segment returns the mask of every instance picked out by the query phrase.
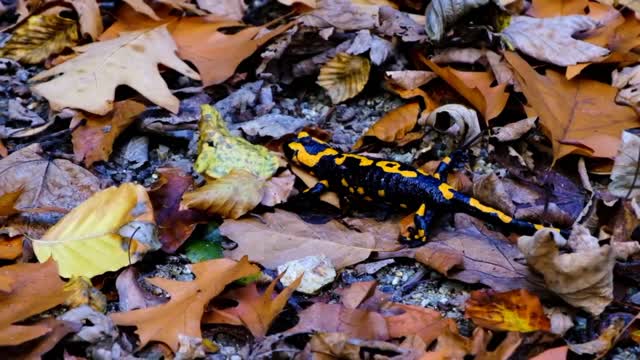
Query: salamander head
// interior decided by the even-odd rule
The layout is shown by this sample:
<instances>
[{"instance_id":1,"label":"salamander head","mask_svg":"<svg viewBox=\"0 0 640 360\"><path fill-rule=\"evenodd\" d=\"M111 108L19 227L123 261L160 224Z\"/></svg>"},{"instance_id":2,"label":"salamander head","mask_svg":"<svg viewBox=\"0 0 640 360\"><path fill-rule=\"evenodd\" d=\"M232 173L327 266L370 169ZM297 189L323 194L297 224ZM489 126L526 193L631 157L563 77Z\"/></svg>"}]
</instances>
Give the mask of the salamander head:
<instances>
[{"instance_id":1,"label":"salamander head","mask_svg":"<svg viewBox=\"0 0 640 360\"><path fill-rule=\"evenodd\" d=\"M305 132L300 132L295 140L284 143L283 150L286 158L295 164L309 169L313 168L320 162L323 157L333 155L339 154L339 152L320 140L313 137Z\"/></svg>"}]
</instances>

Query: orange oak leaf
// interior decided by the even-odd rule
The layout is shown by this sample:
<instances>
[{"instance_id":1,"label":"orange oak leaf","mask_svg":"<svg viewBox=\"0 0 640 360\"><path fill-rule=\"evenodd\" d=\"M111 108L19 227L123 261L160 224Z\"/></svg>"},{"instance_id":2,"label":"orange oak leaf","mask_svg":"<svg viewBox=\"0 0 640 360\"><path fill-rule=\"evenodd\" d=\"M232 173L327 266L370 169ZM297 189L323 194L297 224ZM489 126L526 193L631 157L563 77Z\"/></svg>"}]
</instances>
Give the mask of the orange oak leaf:
<instances>
[{"instance_id":1,"label":"orange oak leaf","mask_svg":"<svg viewBox=\"0 0 640 360\"><path fill-rule=\"evenodd\" d=\"M69 126L73 129L72 136L72 140L74 151L74 156L76 161L83 161L87 167L98 161L107 161L112 151L112 147L116 139L135 119L135 117L145 110L145 105L131 100L127 100L114 103L114 109L108 114L104 116L99 116L83 112L78 112ZM83 119L86 123L79 125Z\"/></svg>"},{"instance_id":2,"label":"orange oak leaf","mask_svg":"<svg viewBox=\"0 0 640 360\"><path fill-rule=\"evenodd\" d=\"M403 336L416 335L420 337L426 344L429 344L441 335L443 331L451 326L455 326L455 322L451 319L445 319L438 311L431 309L413 305L409 305L397 303L393 303L386 307L384 311L394 311L399 313L385 317L389 332L390 337L394 338Z\"/></svg>"},{"instance_id":3,"label":"orange oak leaf","mask_svg":"<svg viewBox=\"0 0 640 360\"><path fill-rule=\"evenodd\" d=\"M491 84L495 79L492 73L488 71L482 72L467 72L456 70L450 67L441 67L420 54L419 59L429 67L434 72L446 82L478 110L487 122L496 117L502 112L506 105L509 95L505 90L507 84L500 84L492 87Z\"/></svg>"},{"instance_id":4,"label":"orange oak leaf","mask_svg":"<svg viewBox=\"0 0 640 360\"><path fill-rule=\"evenodd\" d=\"M527 100L539 115L542 129L552 142L554 161L572 153L593 157L614 158L620 143L621 134L624 129L640 126L638 117L632 108L615 104L615 98L618 90L611 86L594 80L582 79L567 80L564 76L552 70L547 70L545 75L538 74L528 63L515 53L507 52L504 56L515 70L516 78Z\"/></svg>"},{"instance_id":5,"label":"orange oak leaf","mask_svg":"<svg viewBox=\"0 0 640 360\"><path fill-rule=\"evenodd\" d=\"M541 330L550 331L550 320L545 316L543 308L538 297L534 295L525 289L519 289L506 292L499 293L492 290L483 290L473 291L466 304L465 316L472 319L475 324L488 329L502 331L508 331L529 332Z\"/></svg>"},{"instance_id":6,"label":"orange oak leaf","mask_svg":"<svg viewBox=\"0 0 640 360\"><path fill-rule=\"evenodd\" d=\"M11 325L17 322L23 320L63 303L68 296L64 289L64 283L58 276L57 264L52 260L42 263L24 263L5 266L0 268L0 278L7 278L11 280L9 293L0 295L0 346L16 345L41 336L49 332L51 328L41 325Z\"/></svg>"},{"instance_id":7,"label":"orange oak leaf","mask_svg":"<svg viewBox=\"0 0 640 360\"><path fill-rule=\"evenodd\" d=\"M265 336L272 322L279 314L286 304L289 298L302 281L302 276L299 277L279 294L274 297L274 293L275 287L280 279L285 273L283 272L277 278L273 280L261 295L258 291L255 282L241 288L232 290L221 297L237 301L239 306L222 309L214 309L203 317L203 323L229 323L233 325L242 324L256 337L260 338Z\"/></svg>"},{"instance_id":8,"label":"orange oak leaf","mask_svg":"<svg viewBox=\"0 0 640 360\"><path fill-rule=\"evenodd\" d=\"M248 259L244 257L238 262L227 259L216 259L191 265L191 269L196 277L193 281L185 282L159 278L147 279L150 283L163 289L168 292L171 298L167 303L152 307L125 312L111 314L110 316L117 325L136 326L140 341L140 346L144 346L150 341L159 341L168 345L173 351L177 351L179 346L178 334L201 338L202 337L200 325L205 307L211 299L219 294L226 285L240 278L255 274L259 271L258 267L249 263Z\"/></svg>"},{"instance_id":9,"label":"orange oak leaf","mask_svg":"<svg viewBox=\"0 0 640 360\"><path fill-rule=\"evenodd\" d=\"M385 142L391 142L402 141L405 137L415 126L421 111L419 103L413 102L398 107L386 113L370 127L362 137L357 140L354 149L358 149L362 146L365 137L374 137Z\"/></svg>"}]
</instances>

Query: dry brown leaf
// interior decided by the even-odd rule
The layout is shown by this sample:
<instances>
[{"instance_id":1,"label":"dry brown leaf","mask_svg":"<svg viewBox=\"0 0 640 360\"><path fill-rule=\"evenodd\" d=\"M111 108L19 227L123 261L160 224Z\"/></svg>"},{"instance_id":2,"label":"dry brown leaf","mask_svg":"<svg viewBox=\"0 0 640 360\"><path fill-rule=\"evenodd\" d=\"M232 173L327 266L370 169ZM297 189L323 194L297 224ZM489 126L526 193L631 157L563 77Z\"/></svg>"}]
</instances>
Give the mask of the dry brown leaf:
<instances>
[{"instance_id":1,"label":"dry brown leaf","mask_svg":"<svg viewBox=\"0 0 640 360\"><path fill-rule=\"evenodd\" d=\"M265 181L257 177L250 172L239 169L232 169L228 174L220 178L214 180L210 180L207 184L193 191L188 192L183 195L181 206L191 209L196 209L227 218L236 219L250 211L258 205L263 197L263 188Z\"/></svg>"},{"instance_id":2,"label":"dry brown leaf","mask_svg":"<svg viewBox=\"0 0 640 360\"><path fill-rule=\"evenodd\" d=\"M315 10L302 17L301 20L304 25L313 27L322 28L333 27L344 30L358 30L374 28L378 23L378 14L379 10L377 6L358 6L357 1L345 0L316 0Z\"/></svg>"},{"instance_id":3,"label":"dry brown leaf","mask_svg":"<svg viewBox=\"0 0 640 360\"><path fill-rule=\"evenodd\" d=\"M584 354L597 355L599 358L605 355L611 349L614 344L616 339L625 328L625 321L617 317L596 339L585 343L577 344L569 344L568 346L571 351L578 354Z\"/></svg>"},{"instance_id":4,"label":"dry brown leaf","mask_svg":"<svg viewBox=\"0 0 640 360\"><path fill-rule=\"evenodd\" d=\"M607 245L594 249L588 249L574 253L560 254L555 238L558 234L554 234L550 229L542 229L532 236L521 236L518 240L518 246L526 258L528 265L543 275L547 287L571 305L581 308L595 315L599 315L613 299L613 267L615 263L615 255L611 247Z\"/></svg>"},{"instance_id":5,"label":"dry brown leaf","mask_svg":"<svg viewBox=\"0 0 640 360\"><path fill-rule=\"evenodd\" d=\"M470 318L478 326L488 329L499 331L508 331L529 332L541 330L546 331L550 331L550 321L544 313L544 310L538 297L523 289L519 289L506 292L498 293L491 290L479 290L471 292L471 296L467 301L465 307L465 317Z\"/></svg>"},{"instance_id":6,"label":"dry brown leaf","mask_svg":"<svg viewBox=\"0 0 640 360\"><path fill-rule=\"evenodd\" d=\"M226 220L220 227L221 234L238 243L238 247L226 254L232 258L237 259L246 254L250 256L252 260L259 263L268 268L275 268L284 263L290 261L308 256L323 254L330 258L337 270L364 260L370 255L371 251L380 251L397 249L399 244L379 242L372 234L354 231L334 220L324 224L309 224L300 219L296 214L277 209L274 213L265 213L260 219L250 218L235 220Z\"/></svg>"},{"instance_id":7,"label":"dry brown leaf","mask_svg":"<svg viewBox=\"0 0 640 360\"><path fill-rule=\"evenodd\" d=\"M0 194L12 193L22 188L22 192L15 203L15 209L19 211L40 210L44 211L65 212L74 208L94 193L100 189L100 182L98 178L83 168L63 159L47 160L42 157L42 149L39 144L34 144L17 151L0 161Z\"/></svg>"},{"instance_id":8,"label":"dry brown leaf","mask_svg":"<svg viewBox=\"0 0 640 360\"><path fill-rule=\"evenodd\" d=\"M460 143L466 143L476 138L481 132L481 130L478 117L475 111L460 104L447 104L439 107L430 112L423 124L433 127L432 128L455 136L462 141ZM441 130L437 128L437 123L438 115L444 112L449 115L449 128Z\"/></svg>"},{"instance_id":9,"label":"dry brown leaf","mask_svg":"<svg viewBox=\"0 0 640 360\"><path fill-rule=\"evenodd\" d=\"M517 79L529 103L540 116L540 122L545 133L552 140L554 161L572 153L594 157L613 158L618 150L622 130L640 125L638 118L632 108L615 104L616 89L606 84L586 79L567 80L560 74L552 70L547 70L546 76L540 75L515 53L506 52L505 56L508 62L514 67ZM608 119L604 121L594 123L593 119Z\"/></svg>"},{"instance_id":10,"label":"dry brown leaf","mask_svg":"<svg viewBox=\"0 0 640 360\"><path fill-rule=\"evenodd\" d=\"M432 268L442 274L446 276L452 268L462 267L464 263L463 253L442 244L435 242L431 242L416 250L414 254L415 259L421 263Z\"/></svg>"},{"instance_id":11,"label":"dry brown leaf","mask_svg":"<svg viewBox=\"0 0 640 360\"><path fill-rule=\"evenodd\" d=\"M616 102L632 106L637 109L640 109L640 65L636 65L634 66L626 67L620 70L614 70L612 74L612 85L620 90L619 91L616 97Z\"/></svg>"},{"instance_id":12,"label":"dry brown leaf","mask_svg":"<svg viewBox=\"0 0 640 360\"><path fill-rule=\"evenodd\" d=\"M19 213L19 212L15 207L16 203L22 194L24 189L21 187L16 190L4 193L5 194L0 195L0 217L4 217Z\"/></svg>"},{"instance_id":13,"label":"dry brown leaf","mask_svg":"<svg viewBox=\"0 0 640 360\"><path fill-rule=\"evenodd\" d=\"M505 90L507 84L501 84L492 87L491 85L495 78L491 72L465 72L456 70L449 67L442 68L422 55L419 55L421 61L459 93L481 113L487 122L501 114L510 95Z\"/></svg>"},{"instance_id":14,"label":"dry brown leaf","mask_svg":"<svg viewBox=\"0 0 640 360\"><path fill-rule=\"evenodd\" d=\"M231 20L241 21L244 15L247 6L245 4L243 0L197 0L197 3L200 8L205 10L214 15L223 18Z\"/></svg>"},{"instance_id":15,"label":"dry brown leaf","mask_svg":"<svg viewBox=\"0 0 640 360\"><path fill-rule=\"evenodd\" d=\"M4 266L0 268L0 276L7 277L13 281L10 292L6 295L0 296L0 346L16 345L43 335L51 331L50 327L42 325L11 325L14 323L28 318L63 303L67 296L64 290L64 283L58 276L57 264L53 261L48 261L42 264L31 264L27 263Z\"/></svg>"},{"instance_id":16,"label":"dry brown leaf","mask_svg":"<svg viewBox=\"0 0 640 360\"><path fill-rule=\"evenodd\" d=\"M500 142L505 142L517 140L519 139L529 131L536 127L536 123L537 117L530 117L525 119L514 122L501 127L493 127L492 130L493 134L492 136Z\"/></svg>"},{"instance_id":17,"label":"dry brown leaf","mask_svg":"<svg viewBox=\"0 0 640 360\"><path fill-rule=\"evenodd\" d=\"M347 308L352 309L356 309L364 301L368 298L376 291L377 281L373 280L374 281L366 281L356 282L350 285L346 288L338 289L335 292L340 295L340 300L343 305Z\"/></svg>"},{"instance_id":18,"label":"dry brown leaf","mask_svg":"<svg viewBox=\"0 0 640 360\"><path fill-rule=\"evenodd\" d=\"M311 8L315 8L317 6L316 1L317 0L278 0L278 2L285 5L290 6L297 3L305 5Z\"/></svg>"},{"instance_id":19,"label":"dry brown leaf","mask_svg":"<svg viewBox=\"0 0 640 360\"><path fill-rule=\"evenodd\" d=\"M287 330L287 333L292 334L307 332L340 332L345 334L350 337L369 340L385 340L390 338L385 318L377 312L355 309L349 309L339 304L332 304L316 303L298 314L300 320L294 328Z\"/></svg>"},{"instance_id":20,"label":"dry brown leaf","mask_svg":"<svg viewBox=\"0 0 640 360\"><path fill-rule=\"evenodd\" d=\"M554 347L556 348L549 349L535 356L530 360L566 360L569 347L567 346Z\"/></svg>"},{"instance_id":21,"label":"dry brown leaf","mask_svg":"<svg viewBox=\"0 0 640 360\"><path fill-rule=\"evenodd\" d=\"M102 19L99 6L97 0L62 0L63 5L69 4L74 7L78 15L81 33L90 35L95 41L102 32L103 28ZM34 13L41 8L45 8L52 3L56 3L56 0L17 0L17 12L20 16L17 23L19 23L30 15ZM53 10L52 13L56 14L61 11L57 9L64 9L62 6L48 10ZM47 14L46 10L43 14Z\"/></svg>"},{"instance_id":22,"label":"dry brown leaf","mask_svg":"<svg viewBox=\"0 0 640 360\"><path fill-rule=\"evenodd\" d=\"M295 176L288 170L286 170L278 175L271 178L265 182L263 189L263 196L260 202L261 205L272 207L278 204L285 202L290 196L293 190L295 181Z\"/></svg>"},{"instance_id":23,"label":"dry brown leaf","mask_svg":"<svg viewBox=\"0 0 640 360\"><path fill-rule=\"evenodd\" d=\"M162 341L175 351L178 349L178 335L181 334L194 337L201 337L200 323L205 307L211 299L219 294L226 285L240 278L256 274L260 269L249 263L246 257L238 262L226 259L211 260L191 265L191 269L196 277L193 281L184 282L160 278L151 278L146 281L167 291L171 297L170 301L164 304L152 307L130 311L110 314L111 319L118 325L136 326L140 341L140 347L144 346L150 341Z\"/></svg>"},{"instance_id":24,"label":"dry brown leaf","mask_svg":"<svg viewBox=\"0 0 640 360\"><path fill-rule=\"evenodd\" d=\"M374 137L381 141L390 143L397 142L401 142L407 133L411 131L415 126L421 111L419 103L413 102L398 107L386 113L379 119L367 130L363 136L358 139L353 148L358 149L363 145L365 137Z\"/></svg>"},{"instance_id":25,"label":"dry brown leaf","mask_svg":"<svg viewBox=\"0 0 640 360\"><path fill-rule=\"evenodd\" d=\"M584 14L584 9L588 8L589 4L589 0L565 0L557 1L533 0L530 9L528 9L527 14L539 18L571 15Z\"/></svg>"},{"instance_id":26,"label":"dry brown leaf","mask_svg":"<svg viewBox=\"0 0 640 360\"><path fill-rule=\"evenodd\" d=\"M23 244L24 238L23 236L9 237L5 235L0 235L0 259L5 260L14 260L21 256L23 251Z\"/></svg>"},{"instance_id":27,"label":"dry brown leaf","mask_svg":"<svg viewBox=\"0 0 640 360\"><path fill-rule=\"evenodd\" d=\"M389 332L389 337L394 338L412 335L418 335L427 345L432 342L447 328L451 326L455 326L455 322L451 319L446 319L436 310L413 305L409 305L397 303L391 303L383 309ZM387 315L387 313L392 313L399 312L399 314Z\"/></svg>"},{"instance_id":28,"label":"dry brown leaf","mask_svg":"<svg viewBox=\"0 0 640 360\"><path fill-rule=\"evenodd\" d=\"M291 295L302 281L302 276L299 277L291 284L276 296L274 297L275 287L284 273L282 273L272 281L262 294L259 293L254 282L242 288L229 291L216 299L229 299L239 303L235 307L220 309L214 309L209 313L205 315L202 321L204 323L227 323L226 319L237 317L237 320L232 320L230 324L237 324L238 322L246 327L256 338L263 338L266 334L271 324L283 309Z\"/></svg>"},{"instance_id":29,"label":"dry brown leaf","mask_svg":"<svg viewBox=\"0 0 640 360\"><path fill-rule=\"evenodd\" d=\"M323 87L327 92L333 103L336 104L356 96L363 90L368 81L371 64L368 59L360 56L349 55L345 53L339 53L332 59L321 67L317 80L317 84Z\"/></svg>"},{"instance_id":30,"label":"dry brown leaf","mask_svg":"<svg viewBox=\"0 0 640 360\"><path fill-rule=\"evenodd\" d=\"M636 173L640 167L640 135L629 131L624 131L622 137L619 151L615 159L614 165L610 177L611 181L608 186L608 190L615 196L623 198L635 198L640 196L640 179Z\"/></svg>"},{"instance_id":31,"label":"dry brown leaf","mask_svg":"<svg viewBox=\"0 0 640 360\"><path fill-rule=\"evenodd\" d=\"M405 90L412 90L426 84L437 76L435 73L429 71L411 70L404 70L400 71L389 71L385 72L385 75L391 84Z\"/></svg>"},{"instance_id":32,"label":"dry brown leaf","mask_svg":"<svg viewBox=\"0 0 640 360\"><path fill-rule=\"evenodd\" d=\"M199 75L175 55L176 46L165 26L160 26L151 30L123 34L117 39L98 42L75 48L79 55L61 64L37 74L31 80L40 81L59 75L51 80L37 84L32 87L33 91L49 100L51 107L56 110L68 107L80 109L103 116L112 110L116 86L127 85L136 90L151 101L175 113L179 110L179 100L173 96L158 71L158 65L163 64L193 79L200 79Z\"/></svg>"},{"instance_id":33,"label":"dry brown leaf","mask_svg":"<svg viewBox=\"0 0 640 360\"><path fill-rule=\"evenodd\" d=\"M70 125L70 128L74 129L72 133L72 141L74 149L74 155L76 162L84 161L85 166L89 167L94 163L98 161L107 161L112 151L113 145L116 139L135 119L140 114L145 110L145 105L131 100L126 100L114 103L112 112L104 116L98 116L91 114L81 112L77 112ZM84 119L85 123L80 124Z\"/></svg>"}]
</instances>

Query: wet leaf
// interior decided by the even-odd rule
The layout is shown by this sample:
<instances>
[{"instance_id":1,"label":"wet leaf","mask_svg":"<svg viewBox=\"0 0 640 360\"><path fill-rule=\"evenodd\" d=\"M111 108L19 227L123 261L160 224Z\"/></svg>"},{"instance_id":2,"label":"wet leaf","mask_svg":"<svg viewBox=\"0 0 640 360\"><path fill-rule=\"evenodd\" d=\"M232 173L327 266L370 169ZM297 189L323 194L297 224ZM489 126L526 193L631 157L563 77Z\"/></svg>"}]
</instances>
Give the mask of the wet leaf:
<instances>
[{"instance_id":1,"label":"wet leaf","mask_svg":"<svg viewBox=\"0 0 640 360\"><path fill-rule=\"evenodd\" d=\"M39 261L44 262L51 257L58 262L60 275L64 277L83 276L90 278L108 271L114 271L140 260L147 251L159 249L160 245L155 237L155 227L151 205L145 189L141 186L130 183L126 183L118 187L111 187L95 194L70 212L44 234L42 238L33 240L33 249Z\"/></svg>"},{"instance_id":2,"label":"wet leaf","mask_svg":"<svg viewBox=\"0 0 640 360\"><path fill-rule=\"evenodd\" d=\"M286 170L265 182L263 189L263 195L260 204L271 207L286 202L290 196L294 188L295 180L296 177L288 170Z\"/></svg>"},{"instance_id":3,"label":"wet leaf","mask_svg":"<svg viewBox=\"0 0 640 360\"><path fill-rule=\"evenodd\" d=\"M145 110L145 105L131 100L115 102L113 111L105 116L98 116L86 113L78 112L70 124L70 128L74 129L72 133L72 141L74 148L74 155L76 162L84 161L85 166L90 167L97 161L107 161L113 149L112 148L116 139L136 118L140 114ZM87 121L83 124L79 125L82 120Z\"/></svg>"},{"instance_id":4,"label":"wet leaf","mask_svg":"<svg viewBox=\"0 0 640 360\"><path fill-rule=\"evenodd\" d=\"M332 59L321 67L320 73L318 77L317 83L325 89L334 104L339 103L356 96L363 90L369 78L370 64L369 60L363 57L339 53Z\"/></svg>"},{"instance_id":5,"label":"wet leaf","mask_svg":"<svg viewBox=\"0 0 640 360\"><path fill-rule=\"evenodd\" d=\"M529 332L541 330L546 331L550 331L550 321L544 313L544 310L538 297L524 289L519 289L506 292L498 293L491 290L479 290L471 292L471 297L467 300L465 308L465 316L471 319L478 326L489 329L499 331L506 331Z\"/></svg>"},{"instance_id":6,"label":"wet leaf","mask_svg":"<svg viewBox=\"0 0 640 360\"><path fill-rule=\"evenodd\" d=\"M42 81L58 75L53 79L33 85L32 91L48 99L53 110L60 110L66 107L81 109L99 115L106 115L113 107L115 88L120 85L127 85L138 91L149 100L175 113L179 110L179 101L170 91L160 75L157 66L161 63L193 79L200 79L199 75L175 55L176 46L165 26L160 26L151 30L127 33L114 40L102 41L75 48L79 55L72 59L34 76L31 81Z\"/></svg>"},{"instance_id":7,"label":"wet leaf","mask_svg":"<svg viewBox=\"0 0 640 360\"><path fill-rule=\"evenodd\" d=\"M608 188L611 193L616 196L626 198L632 198L640 196L640 135L629 131L623 131L622 137L618 154L615 159L614 165L610 177L611 181Z\"/></svg>"},{"instance_id":8,"label":"wet leaf","mask_svg":"<svg viewBox=\"0 0 640 360\"><path fill-rule=\"evenodd\" d=\"M169 302L157 306L125 312L113 313L110 316L117 325L136 326L140 341L140 346L144 346L150 341L162 341L175 351L178 349L178 334L202 338L200 324L204 309L211 299L220 294L226 285L240 278L251 275L259 271L257 267L250 264L246 257L238 262L226 259L211 260L191 265L191 269L196 277L193 281L184 282L160 278L146 279L152 284L161 288L169 293L171 297Z\"/></svg>"},{"instance_id":9,"label":"wet leaf","mask_svg":"<svg viewBox=\"0 0 640 360\"><path fill-rule=\"evenodd\" d=\"M416 102L403 105L392 110L386 113L369 128L366 132L356 143L352 148L356 149L360 148L364 142L364 137L374 137L383 142L392 143L402 141L406 134L412 130L416 124L421 111L419 103Z\"/></svg>"},{"instance_id":10,"label":"wet leaf","mask_svg":"<svg viewBox=\"0 0 640 360\"><path fill-rule=\"evenodd\" d=\"M16 29L14 31L11 37L0 50L0 56L9 58L27 64L37 64L42 62L51 56L60 53L66 48L74 46L78 40L78 29L75 21L55 15L39 15L30 17Z\"/></svg>"}]
</instances>

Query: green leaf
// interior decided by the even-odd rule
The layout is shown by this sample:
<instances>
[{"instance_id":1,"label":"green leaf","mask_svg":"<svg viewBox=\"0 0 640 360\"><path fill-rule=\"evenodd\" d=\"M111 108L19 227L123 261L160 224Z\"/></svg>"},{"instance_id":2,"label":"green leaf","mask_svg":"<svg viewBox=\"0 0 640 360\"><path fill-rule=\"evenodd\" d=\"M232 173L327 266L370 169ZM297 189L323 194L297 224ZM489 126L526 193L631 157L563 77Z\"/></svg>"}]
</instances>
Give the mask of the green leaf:
<instances>
[{"instance_id":1,"label":"green leaf","mask_svg":"<svg viewBox=\"0 0 640 360\"><path fill-rule=\"evenodd\" d=\"M189 260L193 263L214 259L223 258L223 249L221 245L222 236L219 231L219 222L214 221L209 223L205 226L199 226L187 242L185 246L185 254Z\"/></svg>"}]
</instances>

